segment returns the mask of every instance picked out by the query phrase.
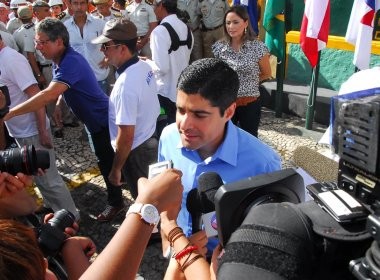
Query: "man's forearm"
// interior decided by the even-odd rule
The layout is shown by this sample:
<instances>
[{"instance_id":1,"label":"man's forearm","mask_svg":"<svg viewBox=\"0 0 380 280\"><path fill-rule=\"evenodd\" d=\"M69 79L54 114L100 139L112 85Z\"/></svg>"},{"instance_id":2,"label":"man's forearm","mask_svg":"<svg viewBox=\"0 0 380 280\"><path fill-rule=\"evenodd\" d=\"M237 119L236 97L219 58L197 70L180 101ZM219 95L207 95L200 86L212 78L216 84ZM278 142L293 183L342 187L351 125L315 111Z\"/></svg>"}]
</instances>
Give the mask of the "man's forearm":
<instances>
[{"instance_id":1,"label":"man's forearm","mask_svg":"<svg viewBox=\"0 0 380 280\"><path fill-rule=\"evenodd\" d=\"M116 140L116 147L115 154L112 167L113 170L121 170L127 159L131 150L134 136L134 126L119 126L118 129L118 134Z\"/></svg>"},{"instance_id":2,"label":"man's forearm","mask_svg":"<svg viewBox=\"0 0 380 280\"><path fill-rule=\"evenodd\" d=\"M45 107L42 107L42 108L36 111L35 112L37 124L38 129L39 133L46 131L46 111Z\"/></svg>"},{"instance_id":3,"label":"man's forearm","mask_svg":"<svg viewBox=\"0 0 380 280\"><path fill-rule=\"evenodd\" d=\"M30 93L28 92L29 88L24 91L31 97L24 102L13 107L6 116L6 120L7 120L15 116L21 115L27 113L36 111L42 108L49 103L56 100L60 94L64 92L68 88L66 85L57 83L50 83L50 85L45 89L41 91L37 90L36 92Z\"/></svg>"},{"instance_id":4,"label":"man's forearm","mask_svg":"<svg viewBox=\"0 0 380 280\"><path fill-rule=\"evenodd\" d=\"M121 170L127 159L131 150L131 144L129 143L125 144L124 142L124 145L117 145L113 162L112 168L116 170Z\"/></svg>"}]
</instances>

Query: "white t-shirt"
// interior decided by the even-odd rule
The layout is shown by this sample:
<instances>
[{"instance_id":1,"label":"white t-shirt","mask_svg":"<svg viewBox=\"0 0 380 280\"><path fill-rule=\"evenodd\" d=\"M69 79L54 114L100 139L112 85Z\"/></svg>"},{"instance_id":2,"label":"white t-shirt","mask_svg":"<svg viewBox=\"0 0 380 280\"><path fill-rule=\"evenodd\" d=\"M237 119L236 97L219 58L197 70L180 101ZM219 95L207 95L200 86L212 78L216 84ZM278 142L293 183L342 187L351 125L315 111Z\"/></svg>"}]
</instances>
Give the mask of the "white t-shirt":
<instances>
[{"instance_id":1,"label":"white t-shirt","mask_svg":"<svg viewBox=\"0 0 380 280\"><path fill-rule=\"evenodd\" d=\"M135 125L134 137L132 146L132 150L144 142L152 136L155 130L157 118L160 112L160 107L158 99L155 78L151 66L143 61L139 60L138 62L129 66L117 79L110 96L109 105L109 126L111 142L114 149L116 148L116 139L118 131L118 125Z\"/></svg>"},{"instance_id":2,"label":"white t-shirt","mask_svg":"<svg viewBox=\"0 0 380 280\"><path fill-rule=\"evenodd\" d=\"M38 84L34 76L31 68L28 62L24 56L16 51L8 47L4 47L0 52L0 83L1 83L7 86L9 91L11 102L10 108L22 103L28 99L28 97L23 91L33 84ZM11 136L17 138L24 138L34 136L38 134L37 122L36 120L35 113L32 112L15 117L5 122ZM49 128L49 122L46 116L46 128Z\"/></svg>"}]
</instances>

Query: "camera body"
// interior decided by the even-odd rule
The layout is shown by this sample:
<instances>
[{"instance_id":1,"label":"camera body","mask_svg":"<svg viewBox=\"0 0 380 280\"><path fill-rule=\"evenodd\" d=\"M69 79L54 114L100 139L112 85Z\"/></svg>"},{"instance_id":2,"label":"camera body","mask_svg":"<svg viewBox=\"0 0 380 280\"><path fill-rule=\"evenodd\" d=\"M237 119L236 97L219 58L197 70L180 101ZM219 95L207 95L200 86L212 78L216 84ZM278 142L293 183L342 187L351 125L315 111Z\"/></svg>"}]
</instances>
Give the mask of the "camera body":
<instances>
[{"instance_id":1,"label":"camera body","mask_svg":"<svg viewBox=\"0 0 380 280\"><path fill-rule=\"evenodd\" d=\"M334 100L334 105L338 112L338 118L336 118L334 125L334 132L335 146L340 157L338 180L338 186L367 206L371 206L377 199L380 199L380 94L352 100L342 100L338 98Z\"/></svg>"},{"instance_id":2,"label":"camera body","mask_svg":"<svg viewBox=\"0 0 380 280\"><path fill-rule=\"evenodd\" d=\"M55 213L53 218L49 220L47 224L42 224L37 230L38 243L45 256L55 256L59 251L64 241L67 237L64 232L66 227L71 227L75 221L75 216L70 212L64 209L55 212Z\"/></svg>"}]
</instances>

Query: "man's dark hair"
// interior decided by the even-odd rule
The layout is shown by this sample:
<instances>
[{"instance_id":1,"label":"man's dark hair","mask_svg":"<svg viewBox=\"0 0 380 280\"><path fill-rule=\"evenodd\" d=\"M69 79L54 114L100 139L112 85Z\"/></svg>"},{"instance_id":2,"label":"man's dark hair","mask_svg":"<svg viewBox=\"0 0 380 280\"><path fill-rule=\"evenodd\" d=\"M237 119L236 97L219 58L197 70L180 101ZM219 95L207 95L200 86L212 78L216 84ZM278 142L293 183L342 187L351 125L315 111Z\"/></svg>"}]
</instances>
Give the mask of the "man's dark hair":
<instances>
[{"instance_id":1,"label":"man's dark hair","mask_svg":"<svg viewBox=\"0 0 380 280\"><path fill-rule=\"evenodd\" d=\"M226 63L220 59L210 58L204 58L196 61L183 70L179 78L177 86L177 90L180 90L187 94L200 94L202 97L210 102L212 106L219 108L221 116L223 116L226 109L236 100L239 87L239 81L237 73Z\"/></svg>"},{"instance_id":2,"label":"man's dark hair","mask_svg":"<svg viewBox=\"0 0 380 280\"><path fill-rule=\"evenodd\" d=\"M118 3L121 7L125 7L126 1L124 0L115 0L114 2Z\"/></svg>"},{"instance_id":3,"label":"man's dark hair","mask_svg":"<svg viewBox=\"0 0 380 280\"><path fill-rule=\"evenodd\" d=\"M175 0L162 0L161 2L163 6L166 10L168 14L176 14L177 12L177 1Z\"/></svg>"},{"instance_id":4,"label":"man's dark hair","mask_svg":"<svg viewBox=\"0 0 380 280\"><path fill-rule=\"evenodd\" d=\"M52 18L45 18L45 19L39 22L36 26L36 33L45 33L48 37L50 41L55 41L59 38L61 38L65 47L69 47L69 34L64 24L60 20Z\"/></svg>"},{"instance_id":5,"label":"man's dark hair","mask_svg":"<svg viewBox=\"0 0 380 280\"><path fill-rule=\"evenodd\" d=\"M113 40L113 41L115 45L118 44L126 45L129 50L132 53L130 54L135 54L136 52L136 47L138 38L133 38L135 39L127 40Z\"/></svg>"}]
</instances>

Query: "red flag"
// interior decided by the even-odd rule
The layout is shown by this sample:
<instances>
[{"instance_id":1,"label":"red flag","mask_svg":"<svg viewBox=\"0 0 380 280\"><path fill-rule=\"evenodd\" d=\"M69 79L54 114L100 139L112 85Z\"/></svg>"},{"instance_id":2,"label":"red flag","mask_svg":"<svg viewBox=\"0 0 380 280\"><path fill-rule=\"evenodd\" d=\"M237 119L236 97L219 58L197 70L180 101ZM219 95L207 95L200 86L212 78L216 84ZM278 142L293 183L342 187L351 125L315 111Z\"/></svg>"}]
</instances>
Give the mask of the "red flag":
<instances>
[{"instance_id":1,"label":"red flag","mask_svg":"<svg viewBox=\"0 0 380 280\"><path fill-rule=\"evenodd\" d=\"M318 52L326 47L329 32L330 20L330 0L305 0L305 9L301 28L300 41L301 47L304 53L308 59L313 69L316 65L318 60Z\"/></svg>"},{"instance_id":2,"label":"red flag","mask_svg":"<svg viewBox=\"0 0 380 280\"><path fill-rule=\"evenodd\" d=\"M353 62L355 66L361 70L369 68L370 63L371 49L373 29L373 24L376 12L380 7L380 0L355 0L353 6L345 38L347 42L355 45L354 59Z\"/></svg>"}]
</instances>

